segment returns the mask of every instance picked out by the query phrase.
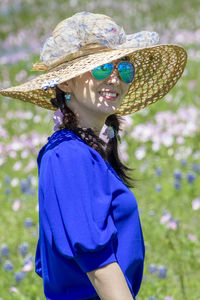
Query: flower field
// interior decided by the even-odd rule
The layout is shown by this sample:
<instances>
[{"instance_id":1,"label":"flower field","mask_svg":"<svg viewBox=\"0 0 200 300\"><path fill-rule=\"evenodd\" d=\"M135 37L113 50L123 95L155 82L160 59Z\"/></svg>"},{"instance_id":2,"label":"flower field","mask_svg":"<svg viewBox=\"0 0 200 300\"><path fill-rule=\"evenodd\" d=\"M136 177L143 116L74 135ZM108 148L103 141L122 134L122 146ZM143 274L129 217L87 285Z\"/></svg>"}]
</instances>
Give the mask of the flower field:
<instances>
[{"instance_id":1,"label":"flower field","mask_svg":"<svg viewBox=\"0 0 200 300\"><path fill-rule=\"evenodd\" d=\"M200 77L200 0L170 0L151 0L123 1L103 0L99 1L73 0L68 1L60 0L2 0L0 4L0 88L5 88L25 82L40 74L32 70L32 64L39 60L39 48L59 21L81 11L108 14L129 34L142 30L157 31L160 35L160 44L172 43L184 46L188 54L188 60L183 76L165 98L132 115L126 116L120 134L122 142L119 146L119 154L124 163L135 169L131 175L135 180L136 187L133 192L138 202L146 249L144 276L137 300L200 300L200 91L199 87ZM38 211L38 197L37 193L38 179L36 158L41 147L47 142L47 138L54 132L53 112L21 101L0 96L0 205L1 209L0 226L0 300L45 300L41 278L34 272L34 259L38 237L39 216Z\"/></svg>"}]
</instances>

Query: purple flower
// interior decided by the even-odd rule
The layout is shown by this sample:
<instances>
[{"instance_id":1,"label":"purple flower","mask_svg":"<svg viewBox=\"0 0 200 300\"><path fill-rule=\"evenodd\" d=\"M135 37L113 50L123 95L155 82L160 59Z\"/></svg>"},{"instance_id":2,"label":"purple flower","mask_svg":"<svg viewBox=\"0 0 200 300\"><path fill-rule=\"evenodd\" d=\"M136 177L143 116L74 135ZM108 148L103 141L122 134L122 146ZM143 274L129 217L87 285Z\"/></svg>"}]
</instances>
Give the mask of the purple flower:
<instances>
[{"instance_id":1,"label":"purple flower","mask_svg":"<svg viewBox=\"0 0 200 300\"><path fill-rule=\"evenodd\" d=\"M22 179L21 182L20 188L21 192L26 193L27 189L28 190L30 186L30 181L25 179Z\"/></svg>"},{"instance_id":2,"label":"purple flower","mask_svg":"<svg viewBox=\"0 0 200 300\"><path fill-rule=\"evenodd\" d=\"M184 159L182 159L180 163L181 163L181 166L186 166L187 165L187 161Z\"/></svg>"},{"instance_id":3,"label":"purple flower","mask_svg":"<svg viewBox=\"0 0 200 300\"><path fill-rule=\"evenodd\" d=\"M172 218L171 218L167 224L166 223L167 228L174 230L176 230L179 226L179 221Z\"/></svg>"},{"instance_id":4,"label":"purple flower","mask_svg":"<svg viewBox=\"0 0 200 300\"><path fill-rule=\"evenodd\" d=\"M9 272L13 270L14 268L14 267L11 261L10 260L6 260L5 265L4 263L4 267L5 271L8 271Z\"/></svg>"},{"instance_id":5,"label":"purple flower","mask_svg":"<svg viewBox=\"0 0 200 300\"><path fill-rule=\"evenodd\" d=\"M155 191L159 193L160 191L161 193L162 187L161 186L157 184L155 188Z\"/></svg>"},{"instance_id":6,"label":"purple flower","mask_svg":"<svg viewBox=\"0 0 200 300\"><path fill-rule=\"evenodd\" d=\"M193 163L192 170L200 174L200 167L196 162L194 165Z\"/></svg>"},{"instance_id":7,"label":"purple flower","mask_svg":"<svg viewBox=\"0 0 200 300\"><path fill-rule=\"evenodd\" d=\"M164 212L160 220L160 224L165 224L169 222L169 221L172 217L171 213L166 211L167 212Z\"/></svg>"},{"instance_id":8,"label":"purple flower","mask_svg":"<svg viewBox=\"0 0 200 300\"><path fill-rule=\"evenodd\" d=\"M193 242L196 242L197 240L197 239L196 235L192 234L188 234L187 238L189 238L187 239Z\"/></svg>"},{"instance_id":9,"label":"purple flower","mask_svg":"<svg viewBox=\"0 0 200 300\"><path fill-rule=\"evenodd\" d=\"M28 244L26 243L24 243L19 246L19 251L22 256L25 256L27 254L28 250Z\"/></svg>"},{"instance_id":10,"label":"purple flower","mask_svg":"<svg viewBox=\"0 0 200 300\"><path fill-rule=\"evenodd\" d=\"M158 269L158 278L162 279L166 279L167 277L167 270L165 266L160 266Z\"/></svg>"},{"instance_id":11,"label":"purple flower","mask_svg":"<svg viewBox=\"0 0 200 300\"><path fill-rule=\"evenodd\" d=\"M174 186L176 190L180 190L181 186L181 184L179 180L175 180L174 182Z\"/></svg>"},{"instance_id":12,"label":"purple flower","mask_svg":"<svg viewBox=\"0 0 200 300\"><path fill-rule=\"evenodd\" d=\"M11 190L10 189L6 189L5 192L6 195L10 195L11 194Z\"/></svg>"},{"instance_id":13,"label":"purple flower","mask_svg":"<svg viewBox=\"0 0 200 300\"><path fill-rule=\"evenodd\" d=\"M60 125L62 125L63 121L63 115L60 109L59 109L54 113L53 120L55 124L54 129L55 132L57 130Z\"/></svg>"},{"instance_id":14,"label":"purple flower","mask_svg":"<svg viewBox=\"0 0 200 300\"><path fill-rule=\"evenodd\" d=\"M180 180L182 179L182 175L180 169L179 171L178 169L174 171L174 175L175 179Z\"/></svg>"},{"instance_id":15,"label":"purple flower","mask_svg":"<svg viewBox=\"0 0 200 300\"><path fill-rule=\"evenodd\" d=\"M30 254L28 255L24 258L23 264L24 266L30 262L34 262L34 256Z\"/></svg>"},{"instance_id":16,"label":"purple flower","mask_svg":"<svg viewBox=\"0 0 200 300\"><path fill-rule=\"evenodd\" d=\"M27 229L28 228L33 226L33 222L31 218L26 218L25 223L24 221L24 225Z\"/></svg>"},{"instance_id":17,"label":"purple flower","mask_svg":"<svg viewBox=\"0 0 200 300\"><path fill-rule=\"evenodd\" d=\"M21 281L26 275L26 273L24 272L17 272L17 274L16 272L14 276L17 283L21 282Z\"/></svg>"},{"instance_id":18,"label":"purple flower","mask_svg":"<svg viewBox=\"0 0 200 300\"><path fill-rule=\"evenodd\" d=\"M4 256L8 257L10 253L9 247L5 244L4 243L1 247L1 252L2 256Z\"/></svg>"},{"instance_id":19,"label":"purple flower","mask_svg":"<svg viewBox=\"0 0 200 300\"><path fill-rule=\"evenodd\" d=\"M148 269L150 274L157 273L158 269L157 268L154 264L149 265L149 268Z\"/></svg>"},{"instance_id":20,"label":"purple flower","mask_svg":"<svg viewBox=\"0 0 200 300\"><path fill-rule=\"evenodd\" d=\"M37 194L35 193L37 192L33 189L28 189L26 192L26 194L33 195Z\"/></svg>"},{"instance_id":21,"label":"purple flower","mask_svg":"<svg viewBox=\"0 0 200 300\"><path fill-rule=\"evenodd\" d=\"M162 169L160 167L156 167L158 168L155 168L155 171L158 176L160 176L162 173Z\"/></svg>"},{"instance_id":22,"label":"purple flower","mask_svg":"<svg viewBox=\"0 0 200 300\"><path fill-rule=\"evenodd\" d=\"M4 180L5 184L9 185L8 184L10 183L11 179L11 177L9 176L5 176Z\"/></svg>"},{"instance_id":23,"label":"purple flower","mask_svg":"<svg viewBox=\"0 0 200 300\"><path fill-rule=\"evenodd\" d=\"M196 179L196 175L193 173L189 173L185 175L187 176L186 177L189 184L193 184L194 180Z\"/></svg>"}]
</instances>

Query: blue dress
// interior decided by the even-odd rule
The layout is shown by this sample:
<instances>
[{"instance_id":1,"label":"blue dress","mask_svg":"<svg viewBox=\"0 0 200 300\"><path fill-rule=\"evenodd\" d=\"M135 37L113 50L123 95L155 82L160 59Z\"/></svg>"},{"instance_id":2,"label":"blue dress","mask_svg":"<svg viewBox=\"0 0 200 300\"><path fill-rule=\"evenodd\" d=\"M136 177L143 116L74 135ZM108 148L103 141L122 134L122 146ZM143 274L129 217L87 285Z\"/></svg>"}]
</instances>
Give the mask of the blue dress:
<instances>
[{"instance_id":1,"label":"blue dress","mask_svg":"<svg viewBox=\"0 0 200 300\"><path fill-rule=\"evenodd\" d=\"M47 300L61 300L100 299L86 273L93 270L114 262L118 262L134 299L137 294L142 281L145 252L144 242L136 199L131 191L124 183L108 162L104 160L98 152L88 145L72 131L63 129L53 133L48 142L40 151L37 158L39 182L38 190L39 202L39 237L35 257L35 271L43 280L43 289Z\"/></svg>"}]
</instances>

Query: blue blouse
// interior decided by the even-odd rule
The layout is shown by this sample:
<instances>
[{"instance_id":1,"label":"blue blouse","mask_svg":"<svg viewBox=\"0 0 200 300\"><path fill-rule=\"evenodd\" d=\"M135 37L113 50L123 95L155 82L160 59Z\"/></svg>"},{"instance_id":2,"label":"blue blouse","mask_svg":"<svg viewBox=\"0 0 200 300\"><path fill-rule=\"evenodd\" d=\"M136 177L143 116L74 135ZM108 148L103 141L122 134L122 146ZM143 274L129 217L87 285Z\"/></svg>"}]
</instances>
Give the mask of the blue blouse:
<instances>
[{"instance_id":1,"label":"blue blouse","mask_svg":"<svg viewBox=\"0 0 200 300\"><path fill-rule=\"evenodd\" d=\"M134 299L137 294L142 281L145 252L144 242L136 199L131 191L124 183L108 162L104 160L98 152L88 145L72 131L63 129L53 133L48 142L40 151L37 158L39 182L38 190L39 202L39 236L35 258L35 271L43 280L44 293L47 300L61 300L100 299L86 273L93 270L114 262L118 263L125 277Z\"/></svg>"}]
</instances>

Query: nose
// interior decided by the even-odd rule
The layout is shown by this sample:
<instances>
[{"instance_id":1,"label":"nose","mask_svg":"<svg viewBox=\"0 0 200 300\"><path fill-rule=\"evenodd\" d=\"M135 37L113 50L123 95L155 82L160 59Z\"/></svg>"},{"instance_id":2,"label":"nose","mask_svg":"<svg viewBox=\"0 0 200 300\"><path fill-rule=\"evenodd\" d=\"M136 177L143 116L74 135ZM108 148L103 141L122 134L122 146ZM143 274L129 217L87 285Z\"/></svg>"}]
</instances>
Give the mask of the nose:
<instances>
[{"instance_id":1,"label":"nose","mask_svg":"<svg viewBox=\"0 0 200 300\"><path fill-rule=\"evenodd\" d=\"M117 66L118 65L114 65L114 69L112 73L108 78L108 82L109 81L113 83L120 83L120 77Z\"/></svg>"}]
</instances>

